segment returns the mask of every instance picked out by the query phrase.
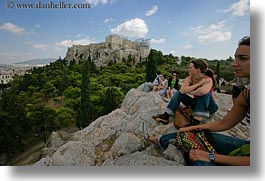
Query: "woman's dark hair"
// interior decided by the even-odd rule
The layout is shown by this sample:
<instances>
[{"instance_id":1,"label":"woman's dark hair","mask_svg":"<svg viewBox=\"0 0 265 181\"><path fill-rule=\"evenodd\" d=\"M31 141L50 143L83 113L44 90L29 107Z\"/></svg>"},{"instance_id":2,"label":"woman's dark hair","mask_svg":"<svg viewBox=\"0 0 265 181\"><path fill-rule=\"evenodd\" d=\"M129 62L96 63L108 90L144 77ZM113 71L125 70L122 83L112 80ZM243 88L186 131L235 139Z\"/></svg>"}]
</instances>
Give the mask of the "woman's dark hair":
<instances>
[{"instance_id":1,"label":"woman's dark hair","mask_svg":"<svg viewBox=\"0 0 265 181\"><path fill-rule=\"evenodd\" d=\"M177 74L176 75L177 80L179 77L179 73L175 70L173 70L172 72L172 76L173 74Z\"/></svg>"},{"instance_id":2,"label":"woman's dark hair","mask_svg":"<svg viewBox=\"0 0 265 181\"><path fill-rule=\"evenodd\" d=\"M247 36L243 37L243 38L239 40L238 45L239 46L243 45L250 46L250 37L248 36Z\"/></svg>"},{"instance_id":3,"label":"woman's dark hair","mask_svg":"<svg viewBox=\"0 0 265 181\"><path fill-rule=\"evenodd\" d=\"M211 78L213 83L213 88L218 88L218 84L215 78L215 74L213 70L209 69L208 68L205 74L207 76Z\"/></svg>"},{"instance_id":4,"label":"woman's dark hair","mask_svg":"<svg viewBox=\"0 0 265 181\"><path fill-rule=\"evenodd\" d=\"M194 66L197 70L198 68L202 71L201 72L205 74L207 71L208 67L208 63L204 60L200 59L195 59L197 60L192 60L191 63L193 63Z\"/></svg>"}]
</instances>

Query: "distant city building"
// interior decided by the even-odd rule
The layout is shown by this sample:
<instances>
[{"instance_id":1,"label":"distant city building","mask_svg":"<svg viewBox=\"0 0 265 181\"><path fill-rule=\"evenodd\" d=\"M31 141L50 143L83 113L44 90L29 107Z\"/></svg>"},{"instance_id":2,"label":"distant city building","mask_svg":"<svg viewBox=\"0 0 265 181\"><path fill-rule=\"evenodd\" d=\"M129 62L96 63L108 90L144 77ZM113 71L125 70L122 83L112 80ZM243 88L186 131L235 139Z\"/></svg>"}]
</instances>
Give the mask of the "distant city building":
<instances>
[{"instance_id":1,"label":"distant city building","mask_svg":"<svg viewBox=\"0 0 265 181\"><path fill-rule=\"evenodd\" d=\"M8 84L13 78L12 79L12 74L0 74L0 83L3 84Z\"/></svg>"},{"instance_id":2,"label":"distant city building","mask_svg":"<svg viewBox=\"0 0 265 181\"><path fill-rule=\"evenodd\" d=\"M118 35L114 34L106 37L104 42L95 44L94 43L87 45L74 45L71 47L69 47L65 57L69 64L73 59L78 63L81 58L86 60L90 56L92 60L96 65L98 67L106 65L110 63L116 63L127 62L129 59L132 66L142 61L146 60L150 52L149 47L149 40L141 39L134 41L129 40L125 37Z\"/></svg>"},{"instance_id":3,"label":"distant city building","mask_svg":"<svg viewBox=\"0 0 265 181\"><path fill-rule=\"evenodd\" d=\"M33 68L35 67L36 68L44 66L42 65L23 64L0 64L0 84L6 84L10 83L13 79L15 75L22 76L26 74L31 74Z\"/></svg>"}]
</instances>

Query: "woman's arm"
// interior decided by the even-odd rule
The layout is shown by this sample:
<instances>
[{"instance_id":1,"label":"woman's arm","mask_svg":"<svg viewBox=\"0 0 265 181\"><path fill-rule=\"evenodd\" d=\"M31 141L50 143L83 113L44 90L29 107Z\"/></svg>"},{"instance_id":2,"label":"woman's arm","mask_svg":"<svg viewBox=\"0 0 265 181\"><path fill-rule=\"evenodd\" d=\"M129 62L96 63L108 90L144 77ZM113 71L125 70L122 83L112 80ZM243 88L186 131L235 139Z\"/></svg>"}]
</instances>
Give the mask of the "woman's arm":
<instances>
[{"instance_id":1,"label":"woman's arm","mask_svg":"<svg viewBox=\"0 0 265 181\"><path fill-rule=\"evenodd\" d=\"M213 85L212 79L208 77L206 78L204 78L201 82L202 85L198 88L195 90L189 93L196 96L202 96L208 93L209 93L209 92Z\"/></svg>"},{"instance_id":2,"label":"woman's arm","mask_svg":"<svg viewBox=\"0 0 265 181\"><path fill-rule=\"evenodd\" d=\"M223 119L219 121L211 122L204 124L193 126L181 128L180 127L179 132L184 132L194 130L204 129L208 129L210 131L215 132L224 131L229 129L233 127L237 124L242 121L247 113L248 109L247 103L242 93L241 93L237 99L234 106L233 106L231 110Z\"/></svg>"},{"instance_id":3,"label":"woman's arm","mask_svg":"<svg viewBox=\"0 0 265 181\"><path fill-rule=\"evenodd\" d=\"M223 165L238 166L249 166L250 164L250 156L232 156L217 154L215 154L215 158L216 156L214 163ZM208 152L200 150L191 150L189 154L189 156L192 161L196 161L200 160L202 161L206 161L210 162L209 158L208 157Z\"/></svg>"},{"instance_id":4,"label":"woman's arm","mask_svg":"<svg viewBox=\"0 0 265 181\"><path fill-rule=\"evenodd\" d=\"M190 85L192 81L191 80L191 76L187 76L189 77L186 77L184 81L182 86L181 86L180 90L179 90L181 94L189 93L193 91L201 86L201 83L200 82L196 84L192 85Z\"/></svg>"},{"instance_id":5,"label":"woman's arm","mask_svg":"<svg viewBox=\"0 0 265 181\"><path fill-rule=\"evenodd\" d=\"M231 156L216 154L215 157L216 155L215 163L224 165L239 166L249 166L250 164L250 156Z\"/></svg>"}]
</instances>

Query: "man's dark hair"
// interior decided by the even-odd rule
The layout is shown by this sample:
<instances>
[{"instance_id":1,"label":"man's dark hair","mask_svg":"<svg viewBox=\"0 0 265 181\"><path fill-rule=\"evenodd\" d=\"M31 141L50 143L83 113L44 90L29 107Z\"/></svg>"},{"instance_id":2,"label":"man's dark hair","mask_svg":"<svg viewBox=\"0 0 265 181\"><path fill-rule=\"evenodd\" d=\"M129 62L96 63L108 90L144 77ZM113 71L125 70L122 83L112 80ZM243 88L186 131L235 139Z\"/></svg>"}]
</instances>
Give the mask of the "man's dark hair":
<instances>
[{"instance_id":1,"label":"man's dark hair","mask_svg":"<svg viewBox=\"0 0 265 181\"><path fill-rule=\"evenodd\" d=\"M248 36L247 36L243 37L243 38L239 40L238 45L238 46L247 45L245 46L250 46L250 37Z\"/></svg>"}]
</instances>

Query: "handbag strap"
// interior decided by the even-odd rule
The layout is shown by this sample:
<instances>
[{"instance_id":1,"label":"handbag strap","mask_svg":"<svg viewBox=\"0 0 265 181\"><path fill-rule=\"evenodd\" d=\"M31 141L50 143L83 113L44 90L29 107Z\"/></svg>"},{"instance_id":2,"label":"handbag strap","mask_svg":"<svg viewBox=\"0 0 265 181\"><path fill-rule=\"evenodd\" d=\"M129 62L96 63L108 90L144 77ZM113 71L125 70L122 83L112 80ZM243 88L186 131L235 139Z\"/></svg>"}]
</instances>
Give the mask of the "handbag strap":
<instances>
[{"instance_id":1,"label":"handbag strap","mask_svg":"<svg viewBox=\"0 0 265 181\"><path fill-rule=\"evenodd\" d=\"M210 143L206 137L206 136L203 130L201 131L199 131L195 133L199 136L197 137L200 137L202 141L203 141L205 145L208 150L209 151L213 153L216 153L216 151L212 145L211 143L210 145Z\"/></svg>"}]
</instances>

